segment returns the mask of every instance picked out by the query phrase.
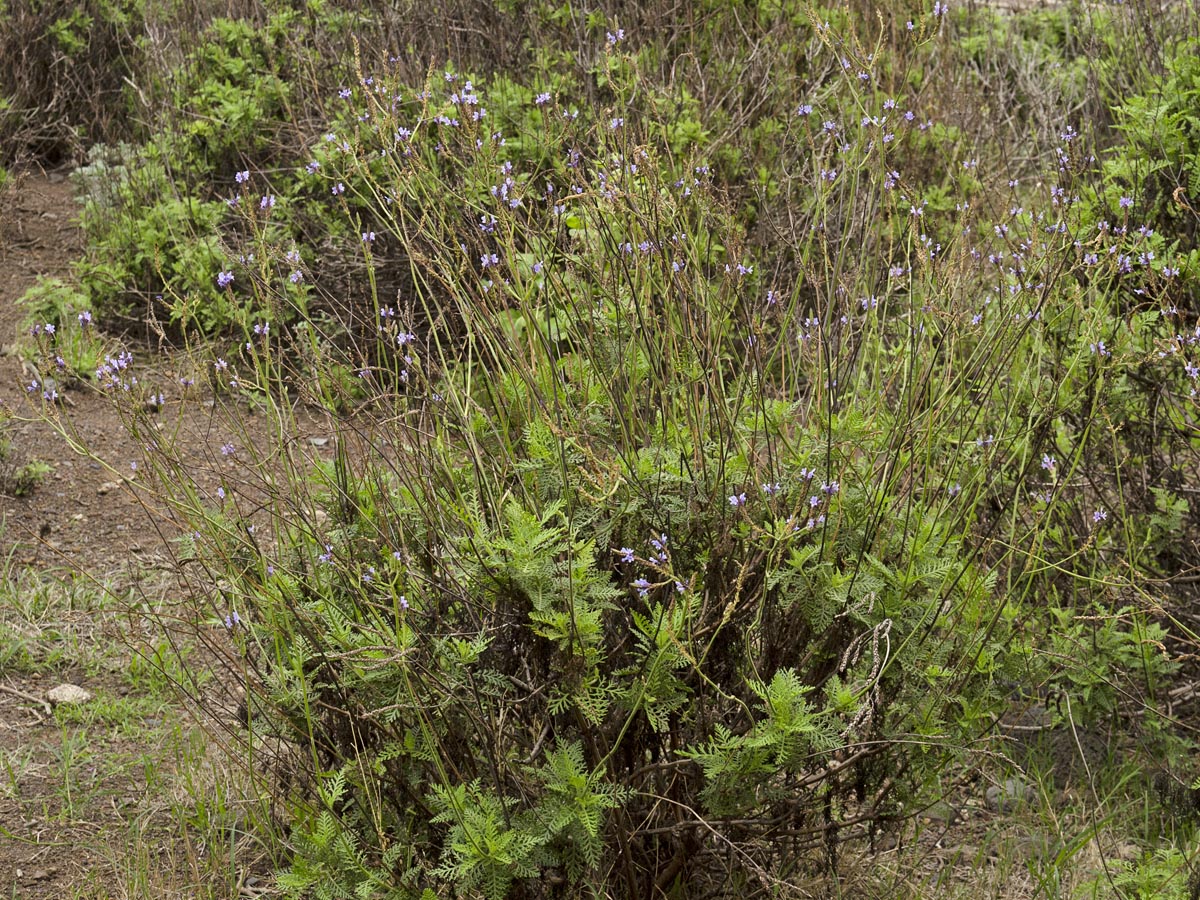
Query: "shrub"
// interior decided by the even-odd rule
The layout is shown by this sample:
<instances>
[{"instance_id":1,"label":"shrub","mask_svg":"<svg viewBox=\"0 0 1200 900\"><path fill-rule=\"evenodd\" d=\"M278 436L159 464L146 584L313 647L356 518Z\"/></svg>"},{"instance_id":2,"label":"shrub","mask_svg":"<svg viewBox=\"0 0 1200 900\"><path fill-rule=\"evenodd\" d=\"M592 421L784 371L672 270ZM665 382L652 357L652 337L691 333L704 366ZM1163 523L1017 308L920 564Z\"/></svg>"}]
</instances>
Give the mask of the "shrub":
<instances>
[{"instance_id":1,"label":"shrub","mask_svg":"<svg viewBox=\"0 0 1200 900\"><path fill-rule=\"evenodd\" d=\"M1074 126L1063 125L1044 187L1024 190L963 152L974 138L959 125L928 120L908 67L934 67L947 22L925 15L884 50L851 12L794 29L816 47L805 101L790 93L788 114L725 120L750 136L720 148L693 90L662 91L653 51L599 16L586 23L590 43L536 54L548 64L527 79L444 68L412 82L404 62L362 68L284 174L248 170L210 222L193 216L201 262L160 249L142 256L179 281L179 323L232 332L197 357L223 430L200 461L154 423L165 386L116 353L96 374L141 449L137 479L177 517L180 558L212 627L202 637L246 688L247 745L283 737L309 773L292 798L295 856L280 881L294 896L631 896L772 890L942 795L945 780L1000 748L988 738L1015 698L1060 691L1079 722L1158 722L1159 690L1176 666L1156 585L1185 552L1163 538L1195 524L1177 491L1189 439L1157 436L1160 414L1184 423L1194 403L1193 342L1158 311L1183 289L1175 255L1135 261L1121 248L1133 232L1093 234L1080 196L1098 172ZM1165 756L1179 747L1153 723L1131 726ZM310 415L332 434L330 445L296 445ZM327 264L354 288L338 295L317 286ZM208 394L188 383L166 403L195 404ZM225 152L208 143L180 151L203 163ZM752 146L769 135L784 145L777 153Z\"/></svg>"},{"instance_id":2,"label":"shrub","mask_svg":"<svg viewBox=\"0 0 1200 900\"><path fill-rule=\"evenodd\" d=\"M0 165L30 158L53 165L74 158L86 144L124 135L128 111L124 94L127 80L138 73L145 48L144 5L140 0L86 0L82 3L63 0L9 0L0 7L0 57L5 60L0 79Z\"/></svg>"}]
</instances>

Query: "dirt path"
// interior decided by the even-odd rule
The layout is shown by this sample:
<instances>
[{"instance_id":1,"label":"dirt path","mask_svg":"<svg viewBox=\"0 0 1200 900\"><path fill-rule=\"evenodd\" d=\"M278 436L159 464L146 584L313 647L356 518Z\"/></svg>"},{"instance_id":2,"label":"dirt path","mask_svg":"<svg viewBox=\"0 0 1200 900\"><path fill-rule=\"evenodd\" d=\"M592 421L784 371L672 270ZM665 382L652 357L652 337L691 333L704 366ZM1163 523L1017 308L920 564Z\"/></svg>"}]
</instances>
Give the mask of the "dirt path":
<instances>
[{"instance_id":1,"label":"dirt path","mask_svg":"<svg viewBox=\"0 0 1200 900\"><path fill-rule=\"evenodd\" d=\"M68 276L70 261L80 250L80 238L74 220L78 213L68 181L61 175L27 174L20 179L0 228L0 264L7 275L0 283L0 408L17 416L0 435L10 443L9 458L3 462L10 472L31 462L44 462L51 468L42 481L23 496L0 492L0 544L20 564L45 568L63 565L107 574L155 551L157 540L135 524L146 517L132 493L112 489L113 477L101 464L75 456L49 424L20 420L31 416L25 389L33 374L19 352L28 314L16 301L42 276ZM80 434L114 465L127 467L134 450L131 440L112 420L113 413L101 397L89 391L67 391L70 415Z\"/></svg>"},{"instance_id":2,"label":"dirt path","mask_svg":"<svg viewBox=\"0 0 1200 900\"><path fill-rule=\"evenodd\" d=\"M129 664L125 654L107 655L100 649L111 640L112 617L98 592L77 592L40 577L41 572L74 563L102 574L123 567L130 555L144 552L133 498L107 487L102 465L75 456L48 424L21 420L30 414L23 387L31 379L20 346L26 312L16 301L39 277L67 275L69 261L79 248L75 205L65 177L37 175L21 176L0 221L0 264L7 275L0 283L0 409L15 418L3 423L5 490L0 493L0 547L8 562L0 623L0 770L6 777L0 780L0 884L12 885L13 897L35 898L60 896L91 879L98 889L111 880L93 837L107 826L126 824L120 810L129 808L118 796L134 797L150 785L130 771L99 776L96 755L129 759L141 748L128 734L107 741L66 724L73 714L51 714L46 692L60 683L82 683L93 696L125 698L131 693L120 670ZM100 397L74 392L68 395L83 430L119 456L128 440L108 423ZM15 472L37 462L51 466L44 478L16 496ZM126 710L118 727L135 725L135 716ZM103 810L102 794L110 800L110 810Z\"/></svg>"},{"instance_id":3,"label":"dirt path","mask_svg":"<svg viewBox=\"0 0 1200 900\"><path fill-rule=\"evenodd\" d=\"M0 466L0 592L0 882L6 898L231 896L251 882L252 862L230 873L230 859L241 854L230 842L231 822L240 813L229 785L236 781L211 752L210 735L190 723L171 682L195 674L170 671L171 661L154 657L162 635L148 625L143 611L185 596L173 581L165 539L133 487L118 475L141 455L105 398L87 388L66 391L66 412L76 433L104 463L74 454L51 424L37 420L25 388L34 374L23 358L28 314L16 300L42 276L65 276L81 245L70 184L62 175L26 174L0 204L0 335L0 438L9 444ZM218 455L205 449L219 439L215 406L199 402L182 412L199 472ZM11 474L30 462L45 462L50 468L41 481L16 497ZM91 697L80 705L47 703L48 691L61 683L82 687ZM167 381L172 360L143 352L140 360Z\"/></svg>"}]
</instances>

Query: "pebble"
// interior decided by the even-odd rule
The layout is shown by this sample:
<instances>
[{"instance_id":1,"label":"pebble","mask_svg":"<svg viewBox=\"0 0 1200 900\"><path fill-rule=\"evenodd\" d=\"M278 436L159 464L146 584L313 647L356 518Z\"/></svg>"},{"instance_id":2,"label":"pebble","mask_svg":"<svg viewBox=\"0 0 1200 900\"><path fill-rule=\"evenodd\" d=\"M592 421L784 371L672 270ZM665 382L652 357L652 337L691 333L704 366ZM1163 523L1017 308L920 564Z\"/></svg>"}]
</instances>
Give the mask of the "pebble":
<instances>
[{"instance_id":1,"label":"pebble","mask_svg":"<svg viewBox=\"0 0 1200 900\"><path fill-rule=\"evenodd\" d=\"M56 705L77 705L85 703L92 699L92 694L85 689L73 684L61 684L47 691L46 697L48 701Z\"/></svg>"}]
</instances>

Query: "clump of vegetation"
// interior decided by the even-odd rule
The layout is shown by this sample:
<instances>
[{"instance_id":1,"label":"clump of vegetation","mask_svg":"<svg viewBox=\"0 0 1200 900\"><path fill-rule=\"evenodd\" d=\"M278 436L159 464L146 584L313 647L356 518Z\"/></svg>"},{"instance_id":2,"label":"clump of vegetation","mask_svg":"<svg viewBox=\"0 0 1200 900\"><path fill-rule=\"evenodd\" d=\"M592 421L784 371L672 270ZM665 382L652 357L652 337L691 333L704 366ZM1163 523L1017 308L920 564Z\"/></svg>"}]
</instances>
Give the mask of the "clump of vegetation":
<instances>
[{"instance_id":1,"label":"clump of vegetation","mask_svg":"<svg viewBox=\"0 0 1200 900\"><path fill-rule=\"evenodd\" d=\"M124 133L130 112L128 86L143 69L146 57L152 50L146 35L145 5L139 0L87 0L81 3L62 0L8 0L0 6L0 56L6 61L0 73L0 164L34 160L52 166L75 158L81 147Z\"/></svg>"},{"instance_id":2,"label":"clump of vegetation","mask_svg":"<svg viewBox=\"0 0 1200 900\"><path fill-rule=\"evenodd\" d=\"M175 71L174 116L143 143L96 151L81 175L89 249L75 284L44 285L32 296L46 376L78 332L144 310L186 342L201 383L166 384L120 349L97 355L94 378L142 449L136 479L177 518L179 561L211 626L198 635L245 690L246 747L270 740L305 761L289 800L292 854L278 881L292 896L742 896L835 868L847 844L872 841L1009 752L998 725L1024 705L1041 704L1049 728L1103 734L1107 751L1182 760L1191 745L1165 703L1195 638L1178 613L1172 575L1193 568L1195 437L1195 251L1177 216L1196 196L1165 187L1187 164L1187 101L1161 98L1151 72L1129 94L1096 100L1084 48L1126 59L1131 24L1114 9L1083 43L1051 12L1025 31L996 17L895 8L895 29L853 10L770 3L745 11L703 6L693 29L656 36L653 7L639 23L551 7L493 13L522 27L521 74L461 51L428 67L359 46L326 83L278 56L298 27L347 34L344 15L279 8L264 23L218 19ZM1017 121L1036 130L1037 152L1008 166L1010 128L972 128L950 105L1011 72L991 52L1014 37L1067 66L1053 90L1117 108L1118 138L1069 115L1051 129L1016 94ZM198 476L160 411L209 400L230 413L211 448L220 482ZM1190 69L1150 32L1137 51L1163 58L1172 98L1186 95ZM1185 864L1173 850L1121 871L1130 888ZM296 446L304 416L317 416L332 443ZM70 427L48 397L45 415Z\"/></svg>"},{"instance_id":3,"label":"clump of vegetation","mask_svg":"<svg viewBox=\"0 0 1200 900\"><path fill-rule=\"evenodd\" d=\"M15 448L8 437L0 438L0 491L15 497L25 497L32 493L52 470L51 466L44 461L37 459L20 462L17 457Z\"/></svg>"}]
</instances>

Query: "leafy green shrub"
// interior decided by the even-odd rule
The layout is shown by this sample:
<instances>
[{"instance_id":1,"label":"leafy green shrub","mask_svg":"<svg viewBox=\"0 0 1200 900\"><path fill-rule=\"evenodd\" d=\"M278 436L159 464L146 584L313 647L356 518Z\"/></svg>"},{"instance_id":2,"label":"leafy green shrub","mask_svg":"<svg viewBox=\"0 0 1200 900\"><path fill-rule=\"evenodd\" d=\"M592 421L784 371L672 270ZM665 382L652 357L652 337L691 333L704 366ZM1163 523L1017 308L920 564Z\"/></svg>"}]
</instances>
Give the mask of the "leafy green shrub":
<instances>
[{"instance_id":1,"label":"leafy green shrub","mask_svg":"<svg viewBox=\"0 0 1200 900\"><path fill-rule=\"evenodd\" d=\"M76 263L72 292L81 293L108 327L151 319L162 332L177 335L192 327L206 334L243 327L258 316L253 295L229 289L218 276L232 267L231 255L240 255L243 266L254 269L252 253L237 254L228 246L267 239L293 244L305 226L282 212L297 182L286 174L267 185L261 198L237 195L250 170L274 170L281 154L290 154L305 123L296 120L291 102L312 96L309 82L328 40L343 39L355 18L331 8L318 17L306 17L285 5L262 20L218 18L207 24L179 64L146 88L163 110L145 144L93 145L86 165L74 175L82 193L87 256ZM269 214L278 199L284 201L273 222L265 215L256 234L241 235L228 209L239 201L269 204L262 209ZM316 41L308 30L319 28L322 38Z\"/></svg>"},{"instance_id":2,"label":"leafy green shrub","mask_svg":"<svg viewBox=\"0 0 1200 900\"><path fill-rule=\"evenodd\" d=\"M141 319L145 310L170 311L174 321L180 298L186 298L204 308L207 325L218 328L239 320L236 309L214 279L223 262L217 230L226 208L224 204L196 199L172 179L162 164L143 157L135 162L128 146L111 151L99 146L90 153L91 163L76 174L85 194L81 221L87 240L87 256L74 265L79 288L96 311L107 318ZM167 300L157 304L150 299L166 294Z\"/></svg>"},{"instance_id":3,"label":"leafy green shrub","mask_svg":"<svg viewBox=\"0 0 1200 900\"><path fill-rule=\"evenodd\" d=\"M1191 252L1186 269L1193 276L1200 270L1200 259L1195 250L1200 202L1200 117L1196 112L1200 94L1200 39L1181 42L1169 57L1167 76L1153 91L1129 97L1117 112L1121 143L1103 160L1106 190L1098 199L1097 219L1107 216L1120 221L1130 208L1141 222L1170 239L1172 247ZM1133 208L1122 202L1122 198L1136 198Z\"/></svg>"}]
</instances>

